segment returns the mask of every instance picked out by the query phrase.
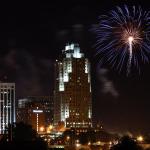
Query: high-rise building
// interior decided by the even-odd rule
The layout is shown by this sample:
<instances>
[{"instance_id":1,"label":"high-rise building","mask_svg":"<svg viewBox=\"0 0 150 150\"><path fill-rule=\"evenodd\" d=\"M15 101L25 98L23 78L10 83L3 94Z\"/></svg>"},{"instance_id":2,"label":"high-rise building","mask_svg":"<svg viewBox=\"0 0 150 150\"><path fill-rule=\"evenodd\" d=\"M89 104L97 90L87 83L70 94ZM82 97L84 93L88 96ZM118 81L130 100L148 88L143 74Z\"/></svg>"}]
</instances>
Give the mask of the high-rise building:
<instances>
[{"instance_id":1,"label":"high-rise building","mask_svg":"<svg viewBox=\"0 0 150 150\"><path fill-rule=\"evenodd\" d=\"M6 132L6 127L8 127L8 125L13 123L16 122L16 117L15 113L16 115L15 108L15 83L1 83L0 81L0 134L5 134Z\"/></svg>"},{"instance_id":2,"label":"high-rise building","mask_svg":"<svg viewBox=\"0 0 150 150\"><path fill-rule=\"evenodd\" d=\"M73 127L78 128L87 127L91 127L92 125L91 116L92 118L92 108L91 89L90 68L90 64L88 59L84 57L84 54L80 52L80 48L78 44L67 44L62 52L62 56L61 56L60 60L56 60L55 67L55 74L56 80L55 80L54 101L54 124L56 125L60 122L64 122L66 128L67 127Z\"/></svg>"}]
</instances>

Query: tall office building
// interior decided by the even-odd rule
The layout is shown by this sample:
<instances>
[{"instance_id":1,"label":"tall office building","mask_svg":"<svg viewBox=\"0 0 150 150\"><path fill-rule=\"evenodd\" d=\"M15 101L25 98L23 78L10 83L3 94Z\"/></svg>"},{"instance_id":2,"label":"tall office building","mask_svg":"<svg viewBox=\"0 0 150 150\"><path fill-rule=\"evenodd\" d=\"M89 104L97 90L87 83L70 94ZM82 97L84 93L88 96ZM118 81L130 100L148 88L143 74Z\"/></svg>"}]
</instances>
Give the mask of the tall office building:
<instances>
[{"instance_id":1,"label":"tall office building","mask_svg":"<svg viewBox=\"0 0 150 150\"><path fill-rule=\"evenodd\" d=\"M60 59L61 60L56 60L55 67L55 74L56 80L55 80L54 101L54 124L56 125L60 122L64 122L66 128L67 127L82 128L87 127L91 127L92 125L91 116L92 118L92 109L91 90L90 69L90 64L88 59L84 57L84 54L80 52L80 48L78 44L69 44L65 46L65 50L62 51L62 55Z\"/></svg>"},{"instance_id":2,"label":"tall office building","mask_svg":"<svg viewBox=\"0 0 150 150\"><path fill-rule=\"evenodd\" d=\"M13 123L16 122L16 117L15 113L16 115L15 108L15 83L1 83L0 81L0 134L2 134L6 133L6 128L8 125Z\"/></svg>"}]
</instances>

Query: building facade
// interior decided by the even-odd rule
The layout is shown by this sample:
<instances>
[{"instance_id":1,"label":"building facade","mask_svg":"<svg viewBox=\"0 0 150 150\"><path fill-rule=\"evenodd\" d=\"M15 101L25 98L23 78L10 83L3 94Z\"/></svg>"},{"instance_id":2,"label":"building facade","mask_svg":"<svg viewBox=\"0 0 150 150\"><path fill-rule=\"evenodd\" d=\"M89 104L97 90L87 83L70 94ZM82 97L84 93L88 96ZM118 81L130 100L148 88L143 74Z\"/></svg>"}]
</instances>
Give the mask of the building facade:
<instances>
[{"instance_id":1,"label":"building facade","mask_svg":"<svg viewBox=\"0 0 150 150\"><path fill-rule=\"evenodd\" d=\"M15 83L1 83L0 81L0 134L5 134L6 132L6 127L8 127L8 125L13 123L16 122L16 118L15 103Z\"/></svg>"},{"instance_id":2,"label":"building facade","mask_svg":"<svg viewBox=\"0 0 150 150\"><path fill-rule=\"evenodd\" d=\"M53 101L52 97L48 96L33 96L24 99L20 99L18 100L17 117L17 122L24 122L24 123L32 125L33 129L34 129L39 132L41 128L45 129L50 125L54 124L53 123Z\"/></svg>"},{"instance_id":3,"label":"building facade","mask_svg":"<svg viewBox=\"0 0 150 150\"><path fill-rule=\"evenodd\" d=\"M39 103L30 103L30 107L27 108L29 108L28 111L29 116L28 117L28 124L31 124L33 129L34 129L38 132L42 129L43 131L46 127L46 114L45 116L43 105Z\"/></svg>"},{"instance_id":4,"label":"building facade","mask_svg":"<svg viewBox=\"0 0 150 150\"><path fill-rule=\"evenodd\" d=\"M91 127L92 125L92 108L91 89L90 68L90 64L88 59L84 57L84 54L80 52L80 48L78 44L69 44L65 46L65 50L62 51L62 55L60 59L61 60L56 60L55 67L55 74L56 80L55 80L54 101L54 124L56 125L60 122L64 122L65 127L73 127L77 128L82 127Z\"/></svg>"}]
</instances>

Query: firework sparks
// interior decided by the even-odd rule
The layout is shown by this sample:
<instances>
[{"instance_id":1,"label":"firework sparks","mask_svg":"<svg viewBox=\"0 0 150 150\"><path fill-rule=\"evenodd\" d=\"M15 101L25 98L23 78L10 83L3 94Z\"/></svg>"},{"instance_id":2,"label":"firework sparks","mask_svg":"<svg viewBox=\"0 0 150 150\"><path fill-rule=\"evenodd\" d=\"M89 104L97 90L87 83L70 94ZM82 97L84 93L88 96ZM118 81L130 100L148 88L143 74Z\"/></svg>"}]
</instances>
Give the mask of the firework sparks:
<instances>
[{"instance_id":1,"label":"firework sparks","mask_svg":"<svg viewBox=\"0 0 150 150\"><path fill-rule=\"evenodd\" d=\"M140 72L140 67L142 63L148 63L149 61L150 45L150 12L143 11L140 6L136 9L135 5L129 9L126 5L122 8L120 7L116 7L116 9L109 12L108 15L103 15L99 17L99 22L97 26L93 27L93 31L95 32L97 40L96 43L97 55L101 55L100 64L101 65L107 62L107 63L111 64L112 67L120 71L122 70L122 68L126 66L127 70L127 75L130 74L132 67L133 67L137 68Z\"/></svg>"}]
</instances>

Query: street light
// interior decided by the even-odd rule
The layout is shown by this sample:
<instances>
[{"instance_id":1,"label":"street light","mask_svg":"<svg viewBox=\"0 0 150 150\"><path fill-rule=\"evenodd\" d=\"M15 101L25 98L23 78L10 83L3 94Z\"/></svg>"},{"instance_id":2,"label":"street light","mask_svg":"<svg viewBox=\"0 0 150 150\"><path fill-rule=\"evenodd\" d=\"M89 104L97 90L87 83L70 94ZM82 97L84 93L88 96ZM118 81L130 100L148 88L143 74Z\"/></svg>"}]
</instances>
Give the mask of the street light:
<instances>
[{"instance_id":1,"label":"street light","mask_svg":"<svg viewBox=\"0 0 150 150\"><path fill-rule=\"evenodd\" d=\"M78 147L82 144L77 143L76 142L76 147Z\"/></svg>"},{"instance_id":2,"label":"street light","mask_svg":"<svg viewBox=\"0 0 150 150\"><path fill-rule=\"evenodd\" d=\"M67 136L66 140L67 138L67 141L70 140L70 136Z\"/></svg>"},{"instance_id":3,"label":"street light","mask_svg":"<svg viewBox=\"0 0 150 150\"><path fill-rule=\"evenodd\" d=\"M96 143L99 145L102 143L99 141Z\"/></svg>"},{"instance_id":4,"label":"street light","mask_svg":"<svg viewBox=\"0 0 150 150\"><path fill-rule=\"evenodd\" d=\"M51 126L50 124L49 129L52 130L53 128L52 124Z\"/></svg>"},{"instance_id":5,"label":"street light","mask_svg":"<svg viewBox=\"0 0 150 150\"><path fill-rule=\"evenodd\" d=\"M40 127L40 132L42 132L46 129L44 127Z\"/></svg>"},{"instance_id":6,"label":"street light","mask_svg":"<svg viewBox=\"0 0 150 150\"><path fill-rule=\"evenodd\" d=\"M50 133L53 128L52 124L51 126L50 124L47 128L47 133Z\"/></svg>"},{"instance_id":7,"label":"street light","mask_svg":"<svg viewBox=\"0 0 150 150\"><path fill-rule=\"evenodd\" d=\"M144 140L143 136L138 136L137 139L138 142L143 142Z\"/></svg>"},{"instance_id":8,"label":"street light","mask_svg":"<svg viewBox=\"0 0 150 150\"><path fill-rule=\"evenodd\" d=\"M69 143L70 137L71 136L67 136L66 139L68 146L70 142Z\"/></svg>"}]
</instances>

